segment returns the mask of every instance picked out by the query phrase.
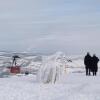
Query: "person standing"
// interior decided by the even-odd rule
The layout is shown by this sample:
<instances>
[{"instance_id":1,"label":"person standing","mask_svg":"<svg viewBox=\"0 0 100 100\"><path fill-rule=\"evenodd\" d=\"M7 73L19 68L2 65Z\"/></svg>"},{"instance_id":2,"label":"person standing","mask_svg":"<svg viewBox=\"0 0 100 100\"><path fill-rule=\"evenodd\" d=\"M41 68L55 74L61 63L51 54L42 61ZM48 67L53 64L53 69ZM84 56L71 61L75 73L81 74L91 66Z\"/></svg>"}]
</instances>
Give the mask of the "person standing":
<instances>
[{"instance_id":1,"label":"person standing","mask_svg":"<svg viewBox=\"0 0 100 100\"><path fill-rule=\"evenodd\" d=\"M97 55L94 54L92 58L92 68L93 76L96 76L97 75L98 67L99 58L95 56Z\"/></svg>"},{"instance_id":2,"label":"person standing","mask_svg":"<svg viewBox=\"0 0 100 100\"><path fill-rule=\"evenodd\" d=\"M86 76L89 75L90 75L91 70L91 66L92 58L90 54L88 52L84 59L84 61L86 72Z\"/></svg>"}]
</instances>

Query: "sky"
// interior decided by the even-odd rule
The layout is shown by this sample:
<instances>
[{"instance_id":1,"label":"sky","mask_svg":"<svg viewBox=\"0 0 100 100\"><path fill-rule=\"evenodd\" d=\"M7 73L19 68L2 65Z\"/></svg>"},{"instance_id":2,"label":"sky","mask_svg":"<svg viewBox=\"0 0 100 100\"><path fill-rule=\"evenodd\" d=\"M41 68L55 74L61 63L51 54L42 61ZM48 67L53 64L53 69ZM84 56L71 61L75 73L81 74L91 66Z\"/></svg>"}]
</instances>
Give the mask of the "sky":
<instances>
[{"instance_id":1,"label":"sky","mask_svg":"<svg viewBox=\"0 0 100 100\"><path fill-rule=\"evenodd\" d=\"M27 52L40 53L47 53L45 54L52 53L58 51L60 51L64 52L68 54L80 54L85 53L88 51L94 53L100 53L100 0L0 0L0 50L5 51Z\"/></svg>"}]
</instances>

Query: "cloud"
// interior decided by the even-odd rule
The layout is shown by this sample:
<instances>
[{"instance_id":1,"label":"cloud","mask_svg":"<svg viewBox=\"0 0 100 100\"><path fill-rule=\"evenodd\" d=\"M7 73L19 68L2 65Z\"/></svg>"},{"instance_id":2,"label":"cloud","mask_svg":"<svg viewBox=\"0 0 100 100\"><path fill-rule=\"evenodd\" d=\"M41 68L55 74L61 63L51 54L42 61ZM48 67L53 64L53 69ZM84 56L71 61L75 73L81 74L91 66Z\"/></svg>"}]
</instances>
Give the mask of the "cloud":
<instances>
[{"instance_id":1,"label":"cloud","mask_svg":"<svg viewBox=\"0 0 100 100\"><path fill-rule=\"evenodd\" d=\"M94 51L99 51L95 48L99 48L100 18L100 9L99 5L100 1L98 0L70 0L8 0L0 0L0 44L1 50L5 50L24 51L37 52L48 53L61 50L66 52L73 53L81 53L82 51L86 51L90 49L91 52L94 47Z\"/></svg>"}]
</instances>

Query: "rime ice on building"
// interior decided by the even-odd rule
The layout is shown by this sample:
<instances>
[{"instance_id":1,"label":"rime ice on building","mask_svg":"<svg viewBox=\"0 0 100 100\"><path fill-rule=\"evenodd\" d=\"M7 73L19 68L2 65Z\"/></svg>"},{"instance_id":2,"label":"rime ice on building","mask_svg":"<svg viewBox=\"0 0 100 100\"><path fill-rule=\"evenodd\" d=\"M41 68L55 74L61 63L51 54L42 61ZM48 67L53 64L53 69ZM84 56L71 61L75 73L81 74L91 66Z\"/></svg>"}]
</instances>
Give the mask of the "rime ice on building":
<instances>
[{"instance_id":1,"label":"rime ice on building","mask_svg":"<svg viewBox=\"0 0 100 100\"><path fill-rule=\"evenodd\" d=\"M45 61L46 62L43 62L42 66L39 71L38 74L38 80L43 83L53 83L60 82L63 77L63 76L66 72L66 62L67 64L66 56L61 52L57 52L56 54L46 58Z\"/></svg>"}]
</instances>

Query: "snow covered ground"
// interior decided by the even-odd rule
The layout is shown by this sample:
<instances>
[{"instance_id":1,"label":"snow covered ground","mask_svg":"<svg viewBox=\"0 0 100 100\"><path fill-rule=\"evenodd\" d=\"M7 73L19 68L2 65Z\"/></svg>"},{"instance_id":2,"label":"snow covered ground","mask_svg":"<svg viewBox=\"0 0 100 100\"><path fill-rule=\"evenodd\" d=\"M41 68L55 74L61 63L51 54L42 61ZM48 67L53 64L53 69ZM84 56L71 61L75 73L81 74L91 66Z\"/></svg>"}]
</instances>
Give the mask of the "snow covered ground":
<instances>
[{"instance_id":1,"label":"snow covered ground","mask_svg":"<svg viewBox=\"0 0 100 100\"><path fill-rule=\"evenodd\" d=\"M5 57L5 55L0 56L1 61L0 62L0 78L0 100L100 100L100 62L99 65L99 71L97 76L96 77L91 75L92 76L85 76L85 70L84 66L83 57L79 56L66 56L62 53L61 52L50 56L42 56L44 57L38 56L25 56L20 59L19 63L24 66L22 68L23 71L26 70L30 71L31 70L32 72L41 68L45 68L45 66L48 70L48 64L50 69L51 65L53 66L52 67L52 68L56 66L62 66L64 67L66 63L66 72L60 80L60 82L50 83L49 84L45 83L39 83L37 79L38 78L35 74L23 75L25 74L14 75L10 75L3 70L7 70L3 66L6 62L8 66L9 65L10 57ZM72 61L73 62L68 61L70 58ZM49 62L52 62L52 65L51 63ZM53 64L55 62L57 63ZM45 76L47 75L46 73ZM6 77L7 76L9 77Z\"/></svg>"},{"instance_id":2,"label":"snow covered ground","mask_svg":"<svg viewBox=\"0 0 100 100\"><path fill-rule=\"evenodd\" d=\"M100 72L96 77L94 76L85 76L85 73L68 73L63 77L62 82L63 83L57 84L59 83L53 84L41 84L37 82L36 78L37 77L33 75L23 76L25 75L11 76L7 78L0 78L0 100L100 100Z\"/></svg>"}]
</instances>

